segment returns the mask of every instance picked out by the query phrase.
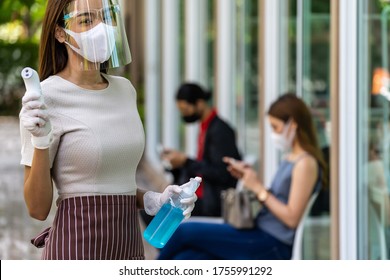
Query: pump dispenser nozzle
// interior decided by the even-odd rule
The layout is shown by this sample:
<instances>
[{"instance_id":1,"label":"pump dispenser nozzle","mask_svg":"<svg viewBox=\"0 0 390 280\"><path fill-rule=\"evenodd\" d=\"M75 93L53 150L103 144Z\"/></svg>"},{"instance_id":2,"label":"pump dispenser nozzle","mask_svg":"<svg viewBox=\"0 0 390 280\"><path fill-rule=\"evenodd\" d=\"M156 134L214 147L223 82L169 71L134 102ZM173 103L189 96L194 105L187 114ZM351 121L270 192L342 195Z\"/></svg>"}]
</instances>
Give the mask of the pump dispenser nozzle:
<instances>
[{"instance_id":1,"label":"pump dispenser nozzle","mask_svg":"<svg viewBox=\"0 0 390 280\"><path fill-rule=\"evenodd\" d=\"M202 181L203 180L199 177L194 177L196 178L191 178L190 181L180 186L182 189L183 190L182 193L180 193L181 198L185 198L192 195L197 189Z\"/></svg>"}]
</instances>

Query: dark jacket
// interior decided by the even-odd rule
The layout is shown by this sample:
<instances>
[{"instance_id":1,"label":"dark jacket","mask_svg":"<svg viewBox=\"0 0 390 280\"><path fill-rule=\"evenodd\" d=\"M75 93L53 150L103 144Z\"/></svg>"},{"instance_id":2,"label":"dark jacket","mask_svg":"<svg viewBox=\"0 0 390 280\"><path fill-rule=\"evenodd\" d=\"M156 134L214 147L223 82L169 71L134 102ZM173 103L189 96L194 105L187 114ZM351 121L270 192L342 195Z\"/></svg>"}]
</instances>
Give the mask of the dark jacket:
<instances>
[{"instance_id":1,"label":"dark jacket","mask_svg":"<svg viewBox=\"0 0 390 280\"><path fill-rule=\"evenodd\" d=\"M235 187L237 181L227 170L227 165L221 160L225 156L231 157L237 159L241 159L236 143L236 136L234 130L223 120L216 116L210 123L206 133L204 147L203 157L200 161L192 159L188 159L183 167L173 172L176 179L176 183L180 184L186 182L190 177L201 176L203 180L203 197L201 201L197 202L194 210L193 215L216 216L221 216L221 199L220 197L221 191L230 187Z\"/></svg>"}]
</instances>

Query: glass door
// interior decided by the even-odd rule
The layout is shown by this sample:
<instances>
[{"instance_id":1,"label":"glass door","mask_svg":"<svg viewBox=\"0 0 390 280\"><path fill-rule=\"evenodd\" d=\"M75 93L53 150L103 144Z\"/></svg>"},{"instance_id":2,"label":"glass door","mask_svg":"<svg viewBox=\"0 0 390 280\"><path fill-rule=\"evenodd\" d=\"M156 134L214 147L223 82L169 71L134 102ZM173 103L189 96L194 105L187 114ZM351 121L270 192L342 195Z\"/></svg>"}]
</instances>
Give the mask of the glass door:
<instances>
[{"instance_id":1,"label":"glass door","mask_svg":"<svg viewBox=\"0 0 390 280\"><path fill-rule=\"evenodd\" d=\"M257 0L235 0L235 62L235 87L234 96L236 112L235 111L237 133L240 148L243 154L257 156L259 150L260 142L258 114L258 101L259 97L258 74L258 37L259 23L258 6L259 4Z\"/></svg>"},{"instance_id":2,"label":"glass door","mask_svg":"<svg viewBox=\"0 0 390 280\"><path fill-rule=\"evenodd\" d=\"M280 65L280 94L291 92L295 93L302 98L311 109L317 132L317 136L326 161L330 164L330 95L329 91L330 83L330 1L314 0L281 0L280 12L280 45L279 49ZM329 186L324 186L315 202L305 227L304 240L304 259L330 259L330 227Z\"/></svg>"},{"instance_id":3,"label":"glass door","mask_svg":"<svg viewBox=\"0 0 390 280\"><path fill-rule=\"evenodd\" d=\"M358 210L358 259L389 259L390 207L389 186L390 150L390 119L389 102L390 98L389 49L390 1L371 0L359 1L358 20L358 35L360 33L358 49L358 109L359 123L364 124L358 128Z\"/></svg>"}]
</instances>

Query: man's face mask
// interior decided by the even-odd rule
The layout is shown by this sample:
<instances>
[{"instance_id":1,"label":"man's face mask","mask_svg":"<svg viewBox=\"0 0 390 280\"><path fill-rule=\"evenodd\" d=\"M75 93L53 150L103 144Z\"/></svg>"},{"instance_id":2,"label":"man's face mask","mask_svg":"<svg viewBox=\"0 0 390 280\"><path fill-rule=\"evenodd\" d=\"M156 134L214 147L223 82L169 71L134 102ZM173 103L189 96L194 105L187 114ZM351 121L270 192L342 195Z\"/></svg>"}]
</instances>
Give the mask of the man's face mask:
<instances>
[{"instance_id":1,"label":"man's face mask","mask_svg":"<svg viewBox=\"0 0 390 280\"><path fill-rule=\"evenodd\" d=\"M198 113L194 113L194 114L186 116L182 116L183 121L187 123L193 123L199 120L200 119L200 115Z\"/></svg>"}]
</instances>

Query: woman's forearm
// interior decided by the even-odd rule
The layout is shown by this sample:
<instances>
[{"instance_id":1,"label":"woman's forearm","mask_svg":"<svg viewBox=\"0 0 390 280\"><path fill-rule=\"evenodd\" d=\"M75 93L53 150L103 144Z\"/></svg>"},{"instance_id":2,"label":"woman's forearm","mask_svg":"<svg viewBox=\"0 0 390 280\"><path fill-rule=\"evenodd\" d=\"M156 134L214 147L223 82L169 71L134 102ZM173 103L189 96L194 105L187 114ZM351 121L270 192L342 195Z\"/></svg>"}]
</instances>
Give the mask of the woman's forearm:
<instances>
[{"instance_id":1,"label":"woman's forearm","mask_svg":"<svg viewBox=\"0 0 390 280\"><path fill-rule=\"evenodd\" d=\"M25 202L29 212L30 216L36 219L41 220L45 220L49 213L51 208L53 197L53 189L50 171L49 149L41 150L35 148L32 165L31 167L25 167L24 190L24 194Z\"/></svg>"},{"instance_id":2,"label":"woman's forearm","mask_svg":"<svg viewBox=\"0 0 390 280\"><path fill-rule=\"evenodd\" d=\"M267 199L263 204L281 221L287 226L290 228L296 228L298 225L299 221L299 217L293 213L289 207L285 204L278 200L275 196L270 193Z\"/></svg>"}]
</instances>

